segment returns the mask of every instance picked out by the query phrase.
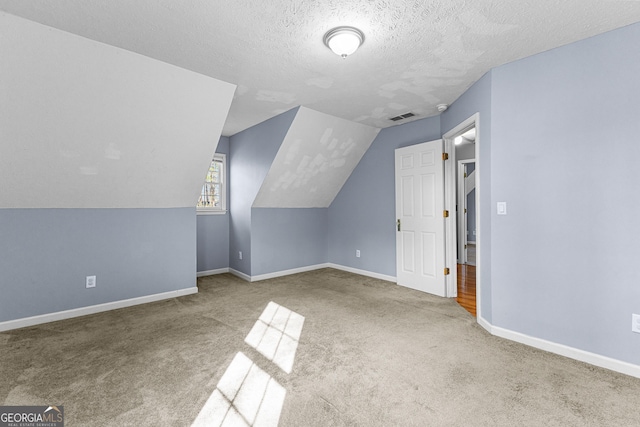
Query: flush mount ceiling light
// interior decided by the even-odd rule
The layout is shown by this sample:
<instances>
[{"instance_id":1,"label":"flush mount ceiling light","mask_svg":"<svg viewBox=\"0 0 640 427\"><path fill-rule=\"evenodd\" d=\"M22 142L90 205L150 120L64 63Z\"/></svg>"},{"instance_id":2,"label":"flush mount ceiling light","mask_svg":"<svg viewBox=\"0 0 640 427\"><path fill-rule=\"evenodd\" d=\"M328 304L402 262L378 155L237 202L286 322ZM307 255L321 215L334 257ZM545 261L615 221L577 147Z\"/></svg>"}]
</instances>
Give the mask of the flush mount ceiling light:
<instances>
[{"instance_id":1,"label":"flush mount ceiling light","mask_svg":"<svg viewBox=\"0 0 640 427\"><path fill-rule=\"evenodd\" d=\"M324 36L323 43L335 53L343 58L354 53L364 41L364 34L358 29L354 27L344 26L338 27L329 30Z\"/></svg>"}]
</instances>

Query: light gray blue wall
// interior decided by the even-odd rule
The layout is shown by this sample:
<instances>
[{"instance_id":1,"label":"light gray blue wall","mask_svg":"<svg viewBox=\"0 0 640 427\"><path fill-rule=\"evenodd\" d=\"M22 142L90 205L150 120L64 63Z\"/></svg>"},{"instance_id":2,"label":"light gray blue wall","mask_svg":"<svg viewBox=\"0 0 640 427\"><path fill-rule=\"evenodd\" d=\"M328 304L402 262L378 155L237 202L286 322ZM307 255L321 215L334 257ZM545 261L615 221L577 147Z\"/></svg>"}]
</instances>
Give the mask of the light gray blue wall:
<instances>
[{"instance_id":1,"label":"light gray blue wall","mask_svg":"<svg viewBox=\"0 0 640 427\"><path fill-rule=\"evenodd\" d=\"M493 313L493 325L636 364L640 364L640 335L631 332L631 313L640 313L640 272L637 267L637 230L633 228L639 208L637 165L640 157L640 77L640 23L629 26L496 68L493 72L491 155L492 207L498 201L508 202L507 216L493 216L491 249Z\"/></svg>"},{"instance_id":2,"label":"light gray blue wall","mask_svg":"<svg viewBox=\"0 0 640 427\"><path fill-rule=\"evenodd\" d=\"M178 208L174 209L0 209L0 276L2 295L0 299L0 322L193 287L196 283L195 226L195 208ZM97 275L97 287L92 289L85 289L85 278L89 275Z\"/></svg>"},{"instance_id":3,"label":"light gray blue wall","mask_svg":"<svg viewBox=\"0 0 640 427\"><path fill-rule=\"evenodd\" d=\"M322 264L327 262L328 241L327 237L328 219L327 208L252 208L252 275L257 275Z\"/></svg>"},{"instance_id":4,"label":"light gray blue wall","mask_svg":"<svg viewBox=\"0 0 640 427\"><path fill-rule=\"evenodd\" d=\"M467 240L470 242L476 242L476 233L475 235L476 227L476 189L472 189L466 197L467 199L467 229L468 233Z\"/></svg>"},{"instance_id":5,"label":"light gray blue wall","mask_svg":"<svg viewBox=\"0 0 640 427\"><path fill-rule=\"evenodd\" d=\"M197 215L197 272L203 272L229 268L229 214L214 215Z\"/></svg>"},{"instance_id":6,"label":"light gray blue wall","mask_svg":"<svg viewBox=\"0 0 640 427\"><path fill-rule=\"evenodd\" d=\"M229 268L229 215L228 212L224 214L206 215L197 215L197 271L201 272L226 268ZM229 137L221 137L215 152L227 155L227 162L229 153ZM230 193L229 184L229 166L225 172L226 193L228 198ZM227 209L229 208L227 200Z\"/></svg>"},{"instance_id":7,"label":"light gray blue wall","mask_svg":"<svg viewBox=\"0 0 640 427\"><path fill-rule=\"evenodd\" d=\"M476 233L475 235L476 227L476 192L474 188L466 197L467 207L467 229L469 233L468 236L468 241L472 242L476 242ZM475 163L468 163L466 166L466 172L468 177L475 170Z\"/></svg>"},{"instance_id":8,"label":"light gray blue wall","mask_svg":"<svg viewBox=\"0 0 640 427\"><path fill-rule=\"evenodd\" d=\"M491 243L492 239L491 228L493 212L491 196L492 168L492 154L491 150L492 144L492 95L491 91L492 85L492 72L488 72L450 106L444 113L440 115L442 134L446 133L476 113L480 114L477 141L479 148L479 161L481 177L481 185L479 206L475 207L480 213L480 233L481 267L480 271L481 277L481 315L487 322L492 322L492 287L491 280L492 262Z\"/></svg>"},{"instance_id":9,"label":"light gray blue wall","mask_svg":"<svg viewBox=\"0 0 640 427\"><path fill-rule=\"evenodd\" d=\"M328 214L329 262L345 266L391 276L396 276L395 231L395 195L394 150L401 147L437 139L441 137L439 117L431 117L403 125L382 129L330 206ZM361 257L356 259L355 252L358 248L361 252Z\"/></svg>"},{"instance_id":10,"label":"light gray blue wall","mask_svg":"<svg viewBox=\"0 0 640 427\"><path fill-rule=\"evenodd\" d=\"M251 252L252 240L251 217L251 206L286 134L299 108L295 108L230 137L228 162L230 173L230 245L229 267L248 275L252 275L251 266ZM238 259L239 251L243 251L243 260Z\"/></svg>"}]
</instances>

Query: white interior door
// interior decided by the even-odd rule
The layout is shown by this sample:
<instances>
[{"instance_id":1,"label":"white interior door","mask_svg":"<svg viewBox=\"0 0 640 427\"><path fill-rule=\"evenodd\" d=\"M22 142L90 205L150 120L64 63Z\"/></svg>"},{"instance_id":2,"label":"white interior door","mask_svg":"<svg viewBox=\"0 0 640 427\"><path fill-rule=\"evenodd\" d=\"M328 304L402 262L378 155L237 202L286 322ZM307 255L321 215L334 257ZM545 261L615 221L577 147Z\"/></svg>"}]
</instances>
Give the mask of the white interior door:
<instances>
[{"instance_id":1,"label":"white interior door","mask_svg":"<svg viewBox=\"0 0 640 427\"><path fill-rule=\"evenodd\" d=\"M437 140L395 150L396 212L397 223L396 240L397 262L397 284L441 296L446 296L445 277L445 242L444 203L443 148L443 140Z\"/></svg>"}]
</instances>

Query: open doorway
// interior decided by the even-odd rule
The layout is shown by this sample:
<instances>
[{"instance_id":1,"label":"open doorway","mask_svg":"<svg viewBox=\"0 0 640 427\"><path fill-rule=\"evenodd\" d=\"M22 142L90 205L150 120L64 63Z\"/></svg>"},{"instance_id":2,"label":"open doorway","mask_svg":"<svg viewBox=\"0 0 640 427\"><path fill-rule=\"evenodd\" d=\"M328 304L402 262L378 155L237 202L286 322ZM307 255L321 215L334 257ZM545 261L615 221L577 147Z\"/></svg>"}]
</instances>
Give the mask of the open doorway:
<instances>
[{"instance_id":1,"label":"open doorway","mask_svg":"<svg viewBox=\"0 0 640 427\"><path fill-rule=\"evenodd\" d=\"M448 295L455 296L457 302L475 317L479 314L479 286L478 275L480 252L480 245L479 214L477 207L480 190L479 186L480 170L478 159L479 129L479 118L477 113L444 135L447 151L453 154L453 162L449 163L449 169L446 175L451 185L447 186L447 193L448 205L451 211L456 212L456 220L451 222L447 231L448 259L456 262L456 268L452 272ZM449 266L454 263L448 262Z\"/></svg>"},{"instance_id":2,"label":"open doorway","mask_svg":"<svg viewBox=\"0 0 640 427\"><path fill-rule=\"evenodd\" d=\"M472 127L461 135L454 138L455 158L457 162L456 169L456 211L457 257L458 263L475 265L476 227L476 202L475 198L476 188L476 175L475 150L476 128Z\"/></svg>"},{"instance_id":3,"label":"open doorway","mask_svg":"<svg viewBox=\"0 0 640 427\"><path fill-rule=\"evenodd\" d=\"M475 266L476 228L475 178L475 159L466 159L464 160L458 160L457 171L457 192L456 196L457 204L457 262L460 264L469 264Z\"/></svg>"}]
</instances>

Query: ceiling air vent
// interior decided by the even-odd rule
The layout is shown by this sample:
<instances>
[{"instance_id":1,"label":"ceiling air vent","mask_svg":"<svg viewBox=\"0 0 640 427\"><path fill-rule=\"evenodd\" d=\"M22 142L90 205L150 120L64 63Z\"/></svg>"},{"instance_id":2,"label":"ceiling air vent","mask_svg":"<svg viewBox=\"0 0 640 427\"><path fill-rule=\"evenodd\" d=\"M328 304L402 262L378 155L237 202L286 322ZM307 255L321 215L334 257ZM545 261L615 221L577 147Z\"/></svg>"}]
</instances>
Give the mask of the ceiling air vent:
<instances>
[{"instance_id":1,"label":"ceiling air vent","mask_svg":"<svg viewBox=\"0 0 640 427\"><path fill-rule=\"evenodd\" d=\"M388 120L395 121L400 121L415 116L415 114L411 112L408 112L394 117L392 117Z\"/></svg>"}]
</instances>

